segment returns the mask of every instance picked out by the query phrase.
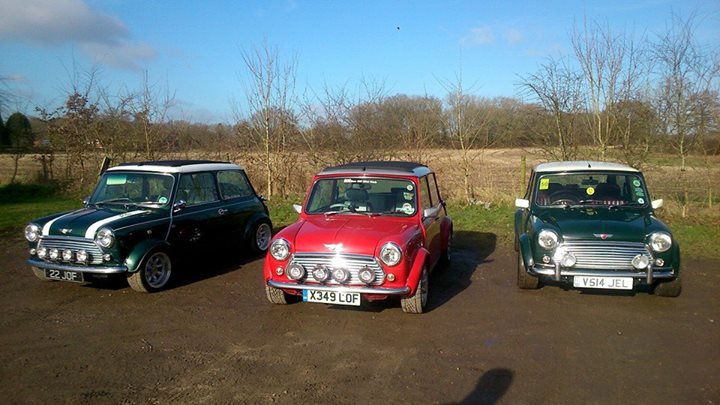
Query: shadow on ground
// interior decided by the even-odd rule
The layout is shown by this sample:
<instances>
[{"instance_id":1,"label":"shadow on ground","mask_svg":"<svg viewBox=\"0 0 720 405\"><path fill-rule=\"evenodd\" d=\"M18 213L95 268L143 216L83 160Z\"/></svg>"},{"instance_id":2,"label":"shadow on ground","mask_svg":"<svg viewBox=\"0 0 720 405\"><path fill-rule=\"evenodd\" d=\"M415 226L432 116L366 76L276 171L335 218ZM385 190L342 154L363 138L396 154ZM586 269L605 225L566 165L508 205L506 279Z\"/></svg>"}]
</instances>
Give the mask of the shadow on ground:
<instances>
[{"instance_id":1,"label":"shadow on ground","mask_svg":"<svg viewBox=\"0 0 720 405\"><path fill-rule=\"evenodd\" d=\"M487 371L482 375L473 391L465 398L458 403L460 404L495 404L501 399L508 390L513 381L513 371L505 368L496 368Z\"/></svg>"}]
</instances>

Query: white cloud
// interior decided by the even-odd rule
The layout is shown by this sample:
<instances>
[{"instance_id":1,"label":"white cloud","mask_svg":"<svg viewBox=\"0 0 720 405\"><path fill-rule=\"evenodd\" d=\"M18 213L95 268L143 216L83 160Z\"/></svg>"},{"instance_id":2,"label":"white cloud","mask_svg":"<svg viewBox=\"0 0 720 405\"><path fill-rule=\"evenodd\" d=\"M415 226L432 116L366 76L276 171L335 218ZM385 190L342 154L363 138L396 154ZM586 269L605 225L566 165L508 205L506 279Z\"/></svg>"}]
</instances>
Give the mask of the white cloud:
<instances>
[{"instance_id":1,"label":"white cloud","mask_svg":"<svg viewBox=\"0 0 720 405\"><path fill-rule=\"evenodd\" d=\"M470 32L461 39L461 44L468 46L480 46L490 44L494 42L495 38L493 33L490 27L485 26L483 27L471 28Z\"/></svg>"},{"instance_id":2,"label":"white cloud","mask_svg":"<svg viewBox=\"0 0 720 405\"><path fill-rule=\"evenodd\" d=\"M506 40L509 44L516 44L520 43L524 41L524 37L521 31L520 31L516 29L511 29L506 32L505 38Z\"/></svg>"},{"instance_id":3,"label":"white cloud","mask_svg":"<svg viewBox=\"0 0 720 405\"><path fill-rule=\"evenodd\" d=\"M149 45L132 42L129 30L120 20L112 16L100 13L92 9L82 0L0 0L0 36L0 40L8 40L25 41L44 46L55 46L67 43L76 44L94 58L116 67L135 70L140 62L154 58L156 53Z\"/></svg>"}]
</instances>

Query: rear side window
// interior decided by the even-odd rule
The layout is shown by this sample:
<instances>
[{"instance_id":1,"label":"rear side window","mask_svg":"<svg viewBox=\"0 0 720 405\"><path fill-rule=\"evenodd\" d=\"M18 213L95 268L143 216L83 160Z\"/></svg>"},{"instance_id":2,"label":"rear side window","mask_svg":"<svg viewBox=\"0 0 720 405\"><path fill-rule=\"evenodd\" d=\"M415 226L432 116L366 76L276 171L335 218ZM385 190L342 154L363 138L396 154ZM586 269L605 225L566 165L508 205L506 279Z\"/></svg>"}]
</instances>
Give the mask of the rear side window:
<instances>
[{"instance_id":1,"label":"rear side window","mask_svg":"<svg viewBox=\"0 0 720 405\"><path fill-rule=\"evenodd\" d=\"M428 185L428 177L424 177L420 179L420 186L421 194L420 192L421 200L421 209L426 209L432 207L430 197L430 193Z\"/></svg>"},{"instance_id":2,"label":"rear side window","mask_svg":"<svg viewBox=\"0 0 720 405\"><path fill-rule=\"evenodd\" d=\"M435 206L436 206L440 203L440 199L438 193L437 185L436 184L435 175L432 173L428 175L429 189L430 187L431 203Z\"/></svg>"},{"instance_id":3,"label":"rear side window","mask_svg":"<svg viewBox=\"0 0 720 405\"><path fill-rule=\"evenodd\" d=\"M201 173L183 174L179 182L177 200L184 200L190 206L204 204L219 200L217 188L215 182L214 176L210 173Z\"/></svg>"},{"instance_id":4,"label":"rear side window","mask_svg":"<svg viewBox=\"0 0 720 405\"><path fill-rule=\"evenodd\" d=\"M217 173L218 184L221 198L226 199L248 197L253 195L253 191L244 173L240 171L221 171Z\"/></svg>"}]
</instances>

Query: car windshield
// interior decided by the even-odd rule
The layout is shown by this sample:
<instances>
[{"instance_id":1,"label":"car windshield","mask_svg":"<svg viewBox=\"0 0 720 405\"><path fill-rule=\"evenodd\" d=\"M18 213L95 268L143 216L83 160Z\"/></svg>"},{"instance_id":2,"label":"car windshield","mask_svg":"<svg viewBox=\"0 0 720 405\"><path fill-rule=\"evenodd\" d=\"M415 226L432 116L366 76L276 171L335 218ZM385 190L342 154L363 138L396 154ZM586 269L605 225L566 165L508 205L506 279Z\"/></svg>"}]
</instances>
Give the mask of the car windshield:
<instances>
[{"instance_id":1,"label":"car windshield","mask_svg":"<svg viewBox=\"0 0 720 405\"><path fill-rule=\"evenodd\" d=\"M642 177L636 173L599 172L548 174L540 176L536 184L535 197L535 203L539 206L559 206L563 207L581 205L603 205L615 207L624 206L646 206L648 201L647 193Z\"/></svg>"},{"instance_id":2,"label":"car windshield","mask_svg":"<svg viewBox=\"0 0 720 405\"><path fill-rule=\"evenodd\" d=\"M323 213L327 215L346 213L379 214L403 216L413 216L417 210L416 188L413 182L404 179L382 178L361 178L345 177L343 178L331 178L318 180L313 186L305 211L310 214L316 214Z\"/></svg>"},{"instance_id":3,"label":"car windshield","mask_svg":"<svg viewBox=\"0 0 720 405\"><path fill-rule=\"evenodd\" d=\"M106 172L100 180L89 202L90 205L139 205L157 208L165 207L169 204L173 187L174 177L170 175L138 172Z\"/></svg>"}]
</instances>

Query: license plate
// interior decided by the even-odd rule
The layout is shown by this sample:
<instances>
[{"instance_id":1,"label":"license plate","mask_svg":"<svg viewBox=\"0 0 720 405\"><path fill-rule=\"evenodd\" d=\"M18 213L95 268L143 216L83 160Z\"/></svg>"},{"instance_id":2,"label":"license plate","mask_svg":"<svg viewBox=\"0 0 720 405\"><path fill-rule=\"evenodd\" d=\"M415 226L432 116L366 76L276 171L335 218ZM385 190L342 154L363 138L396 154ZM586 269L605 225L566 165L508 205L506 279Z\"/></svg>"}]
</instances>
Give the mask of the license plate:
<instances>
[{"instance_id":1,"label":"license plate","mask_svg":"<svg viewBox=\"0 0 720 405\"><path fill-rule=\"evenodd\" d=\"M322 303L342 305L360 306L360 294L358 293L334 291L304 290L303 291L303 301L308 302Z\"/></svg>"},{"instance_id":2,"label":"license plate","mask_svg":"<svg viewBox=\"0 0 720 405\"><path fill-rule=\"evenodd\" d=\"M49 269L45 269L45 276L50 279L55 280L63 281L76 282L83 283L83 273L81 272L66 270Z\"/></svg>"},{"instance_id":3,"label":"license plate","mask_svg":"<svg viewBox=\"0 0 720 405\"><path fill-rule=\"evenodd\" d=\"M573 280L573 286L579 288L613 289L632 290L633 286L633 277L601 277L579 276L575 276Z\"/></svg>"}]
</instances>

